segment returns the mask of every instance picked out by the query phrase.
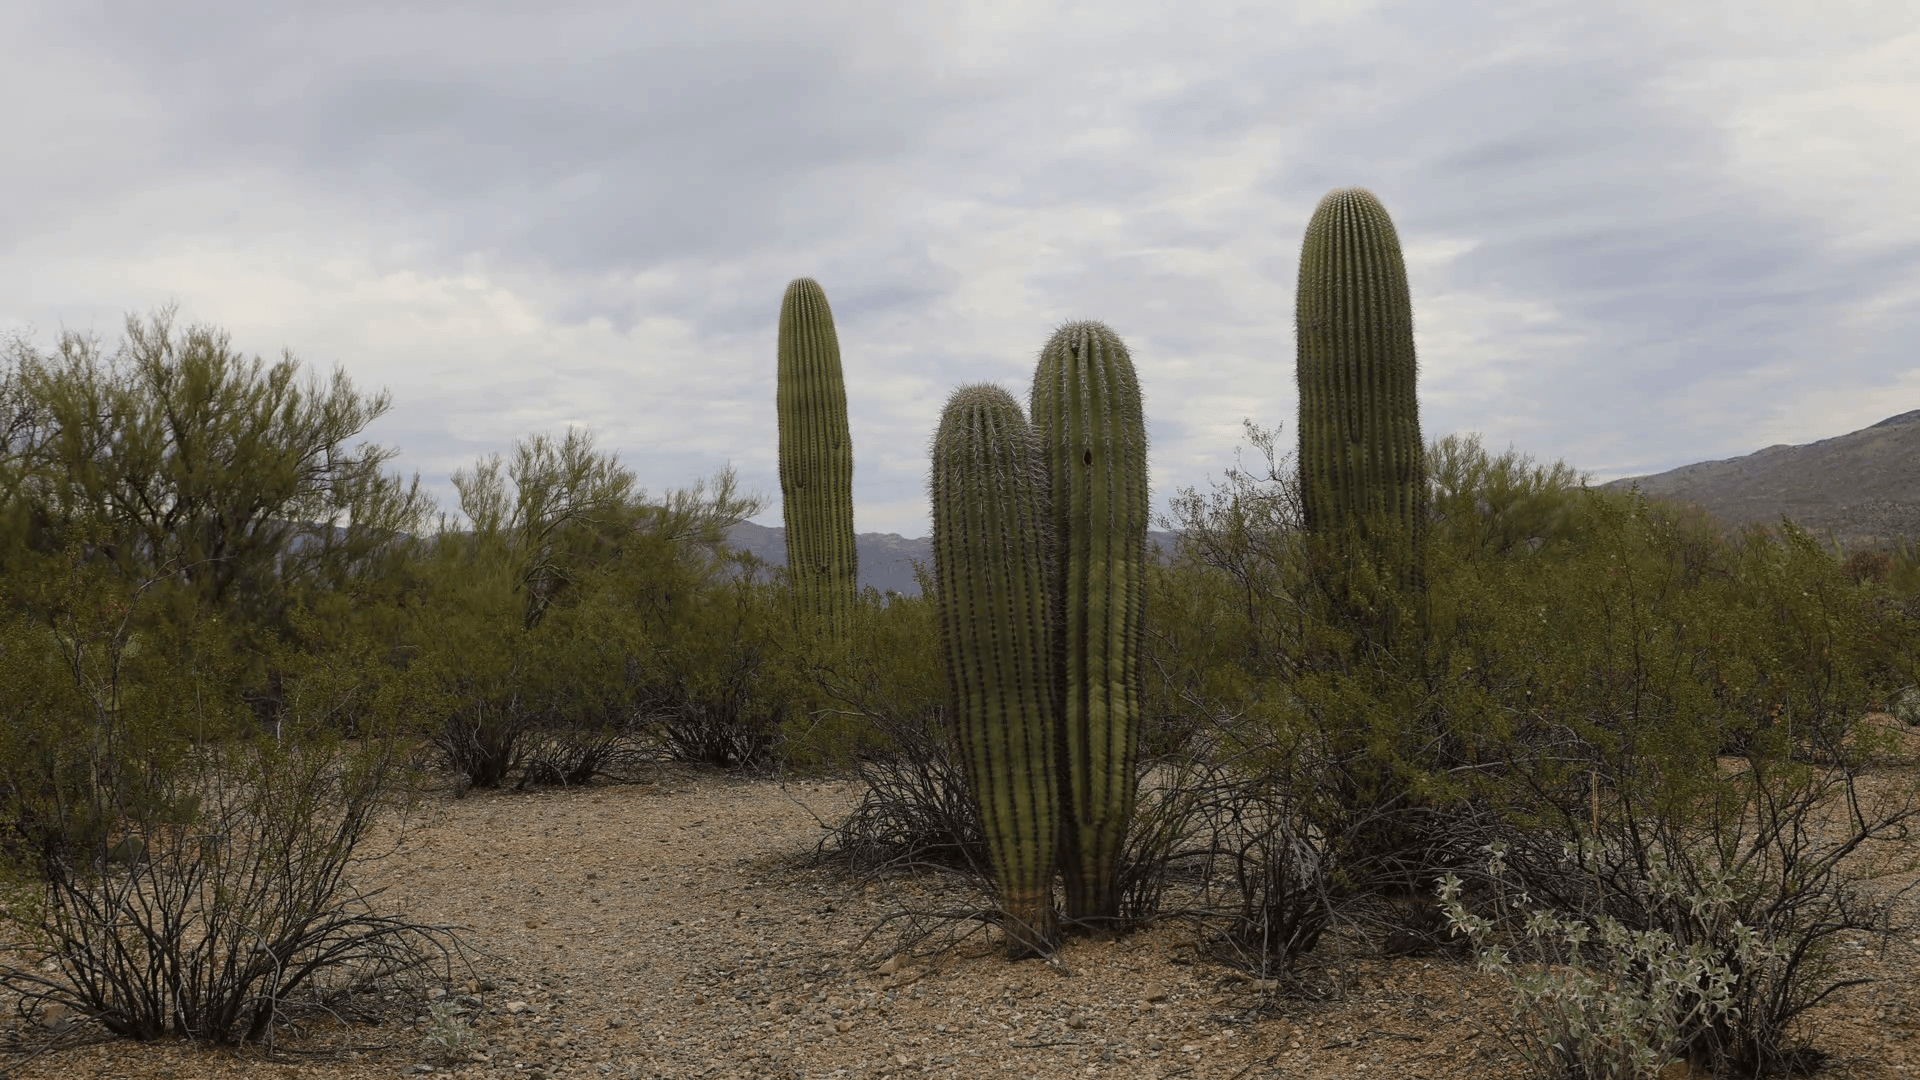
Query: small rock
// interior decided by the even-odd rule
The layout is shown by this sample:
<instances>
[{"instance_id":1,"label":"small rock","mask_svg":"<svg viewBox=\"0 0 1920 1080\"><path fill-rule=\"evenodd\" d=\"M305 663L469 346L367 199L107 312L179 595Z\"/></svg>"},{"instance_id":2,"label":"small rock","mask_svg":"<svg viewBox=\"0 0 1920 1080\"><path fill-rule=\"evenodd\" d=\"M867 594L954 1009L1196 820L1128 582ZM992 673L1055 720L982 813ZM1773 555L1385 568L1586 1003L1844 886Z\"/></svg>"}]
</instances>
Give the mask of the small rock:
<instances>
[{"instance_id":1,"label":"small rock","mask_svg":"<svg viewBox=\"0 0 1920 1080\"><path fill-rule=\"evenodd\" d=\"M1164 1049L1166 1044L1163 1038L1157 1035L1147 1036L1146 1044L1149 1049L1156 1050L1160 1050Z\"/></svg>"},{"instance_id":2,"label":"small rock","mask_svg":"<svg viewBox=\"0 0 1920 1080\"><path fill-rule=\"evenodd\" d=\"M1196 1053L1200 1051L1201 1047L1197 1044L1184 1044L1180 1049L1181 1053Z\"/></svg>"},{"instance_id":3,"label":"small rock","mask_svg":"<svg viewBox=\"0 0 1920 1080\"><path fill-rule=\"evenodd\" d=\"M1159 984L1151 983L1145 986L1141 993L1141 1000L1151 1003L1166 1001L1168 996L1166 989Z\"/></svg>"},{"instance_id":4,"label":"small rock","mask_svg":"<svg viewBox=\"0 0 1920 1080\"><path fill-rule=\"evenodd\" d=\"M427 994L428 1001L436 1001L446 997L446 991L438 986L429 990Z\"/></svg>"},{"instance_id":5,"label":"small rock","mask_svg":"<svg viewBox=\"0 0 1920 1080\"><path fill-rule=\"evenodd\" d=\"M521 1000L517 1000L508 1002L505 1007L506 1011L511 1014L519 1014L528 1011L530 1007L527 1001Z\"/></svg>"},{"instance_id":6,"label":"small rock","mask_svg":"<svg viewBox=\"0 0 1920 1080\"><path fill-rule=\"evenodd\" d=\"M621 1028L627 1025L628 1021L622 1018L610 1018L607 1022L608 1027L616 1029Z\"/></svg>"},{"instance_id":7,"label":"small rock","mask_svg":"<svg viewBox=\"0 0 1920 1080\"><path fill-rule=\"evenodd\" d=\"M497 984L491 980L482 979L470 985L470 989L476 992L490 992L498 989Z\"/></svg>"},{"instance_id":8,"label":"small rock","mask_svg":"<svg viewBox=\"0 0 1920 1080\"><path fill-rule=\"evenodd\" d=\"M77 1023L77 1019L67 1006L57 1003L51 1003L43 1006L39 1021L40 1025L47 1030L59 1034L69 1030Z\"/></svg>"},{"instance_id":9,"label":"small rock","mask_svg":"<svg viewBox=\"0 0 1920 1080\"><path fill-rule=\"evenodd\" d=\"M1080 1030L1087 1028L1088 1021L1085 1015L1075 1013L1066 1022L1066 1026L1071 1029Z\"/></svg>"},{"instance_id":10,"label":"small rock","mask_svg":"<svg viewBox=\"0 0 1920 1080\"><path fill-rule=\"evenodd\" d=\"M1920 686L1909 686L1896 693L1891 700L1890 707L1892 714L1903 723L1909 726L1920 727Z\"/></svg>"},{"instance_id":11,"label":"small rock","mask_svg":"<svg viewBox=\"0 0 1920 1080\"><path fill-rule=\"evenodd\" d=\"M693 996L693 1003L697 1005L703 1005L707 1003L707 998L705 994L696 992Z\"/></svg>"},{"instance_id":12,"label":"small rock","mask_svg":"<svg viewBox=\"0 0 1920 1080\"><path fill-rule=\"evenodd\" d=\"M834 1030L840 1033L844 1033L851 1030L853 1026L852 1020L848 1019L840 1019L834 1026Z\"/></svg>"}]
</instances>

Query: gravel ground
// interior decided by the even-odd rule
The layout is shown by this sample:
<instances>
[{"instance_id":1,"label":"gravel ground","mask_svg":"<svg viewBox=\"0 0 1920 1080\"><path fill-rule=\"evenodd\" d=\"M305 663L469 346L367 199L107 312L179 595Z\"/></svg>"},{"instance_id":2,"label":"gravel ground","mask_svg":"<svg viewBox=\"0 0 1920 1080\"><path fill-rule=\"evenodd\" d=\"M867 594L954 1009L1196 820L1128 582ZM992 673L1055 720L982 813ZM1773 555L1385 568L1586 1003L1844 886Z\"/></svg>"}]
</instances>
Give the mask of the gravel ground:
<instances>
[{"instance_id":1,"label":"gravel ground","mask_svg":"<svg viewBox=\"0 0 1920 1080\"><path fill-rule=\"evenodd\" d=\"M468 1077L744 1078L1070 1076L1248 1080L1265 1077L1519 1077L1519 1061L1501 1035L1508 1022L1497 987L1458 959L1352 960L1346 996L1326 1003L1282 999L1197 956L1193 932L1174 924L1109 942L1072 940L1053 963L1005 961L987 931L895 956L899 922L873 931L889 912L968 908L980 899L934 876L859 884L799 862L858 793L847 783L780 784L672 768L648 783L537 793L483 793L441 801L393 855L362 867L363 884L389 886L385 909L464 927L473 966L426 992L458 1007L473 1043L456 1056L429 1047L425 996L388 1001L385 1023L314 1032L300 1043L233 1051L105 1039L69 1018L37 1018L0 1032L0 1066L13 1078L286 1076L352 1078L444 1074ZM1862 944L1857 967L1883 980L1822 1006L1811 1032L1832 1055L1828 1075L1888 1079L1920 1073L1914 966L1909 952L1882 954Z\"/></svg>"}]
</instances>

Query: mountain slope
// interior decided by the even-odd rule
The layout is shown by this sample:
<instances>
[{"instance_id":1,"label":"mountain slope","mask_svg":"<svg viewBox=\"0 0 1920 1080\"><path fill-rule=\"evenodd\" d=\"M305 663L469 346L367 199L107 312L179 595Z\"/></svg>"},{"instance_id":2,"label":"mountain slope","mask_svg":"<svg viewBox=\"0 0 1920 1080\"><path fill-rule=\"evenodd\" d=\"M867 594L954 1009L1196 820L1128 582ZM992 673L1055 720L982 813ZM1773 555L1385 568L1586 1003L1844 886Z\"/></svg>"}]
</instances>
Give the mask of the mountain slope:
<instances>
[{"instance_id":1,"label":"mountain slope","mask_svg":"<svg viewBox=\"0 0 1920 1080\"><path fill-rule=\"evenodd\" d=\"M920 591L912 568L915 560L932 565L928 539L908 539L895 534L863 533L855 537L859 586L914 595ZM727 537L733 547L750 552L771 565L785 566L786 553L784 529L744 522L731 529Z\"/></svg>"},{"instance_id":2,"label":"mountain slope","mask_svg":"<svg viewBox=\"0 0 1920 1080\"><path fill-rule=\"evenodd\" d=\"M1776 445L1741 457L1697 463L1658 474L1612 481L1604 487L1638 485L1644 493L1695 503L1730 525L1775 524L1785 515L1823 541L1835 539L1848 548L1885 545L1899 538L1920 538L1920 409L1891 417L1862 430L1803 445Z\"/></svg>"},{"instance_id":3,"label":"mountain slope","mask_svg":"<svg viewBox=\"0 0 1920 1080\"><path fill-rule=\"evenodd\" d=\"M859 586L917 596L920 592L913 565L921 562L931 571L931 550L929 538L904 538L897 534L862 533L856 536ZM786 557L784 529L743 522L729 531L729 542L733 547L750 552L771 565L784 566ZM1150 548L1157 543L1163 553L1173 549L1173 535L1150 530L1148 537Z\"/></svg>"}]
</instances>

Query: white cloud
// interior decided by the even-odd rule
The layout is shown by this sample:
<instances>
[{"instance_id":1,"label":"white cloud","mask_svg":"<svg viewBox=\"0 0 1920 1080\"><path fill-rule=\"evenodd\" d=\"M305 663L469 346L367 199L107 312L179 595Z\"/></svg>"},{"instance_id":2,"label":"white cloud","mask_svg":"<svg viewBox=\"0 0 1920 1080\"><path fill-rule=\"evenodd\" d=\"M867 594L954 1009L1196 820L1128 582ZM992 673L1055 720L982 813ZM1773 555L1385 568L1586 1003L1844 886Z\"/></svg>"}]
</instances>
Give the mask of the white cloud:
<instances>
[{"instance_id":1,"label":"white cloud","mask_svg":"<svg viewBox=\"0 0 1920 1080\"><path fill-rule=\"evenodd\" d=\"M1920 172L1920 41L1905 3L1811 7L1783 0L1731 9L1626 0L1597 5L1235 4L981 4L925 10L846 3L637 9L591 0L543 6L335 4L322 13L164 5L123 11L50 0L0 11L0 37L28 44L0 74L0 137L37 151L0 197L0 325L117 330L122 315L178 299L183 319L226 326L245 350L344 366L363 387L391 386L396 407L375 429L444 493L450 470L532 431L587 422L657 490L736 463L748 484L776 497L771 376L775 313L787 279L815 275L834 302L849 385L860 529L924 532L924 447L951 386L986 378L1023 394L1036 351L1064 319L1102 318L1131 343L1147 396L1158 492L1201 482L1231 462L1243 417L1293 428L1292 297L1301 229L1327 188L1361 183L1385 199L1407 246L1429 435L1460 429L1595 470L1653 469L1836 433L1919 404L1908 343L1920 329L1920 220L1909 195Z\"/></svg>"}]
</instances>

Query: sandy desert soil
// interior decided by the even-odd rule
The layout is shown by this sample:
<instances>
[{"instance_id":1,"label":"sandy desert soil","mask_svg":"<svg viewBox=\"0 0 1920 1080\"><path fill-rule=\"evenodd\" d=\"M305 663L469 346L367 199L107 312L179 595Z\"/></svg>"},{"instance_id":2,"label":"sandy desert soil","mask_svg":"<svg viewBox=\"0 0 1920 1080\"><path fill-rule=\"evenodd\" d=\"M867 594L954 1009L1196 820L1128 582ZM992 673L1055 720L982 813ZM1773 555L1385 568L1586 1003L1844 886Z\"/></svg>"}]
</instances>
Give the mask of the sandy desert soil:
<instances>
[{"instance_id":1,"label":"sandy desert soil","mask_svg":"<svg viewBox=\"0 0 1920 1080\"><path fill-rule=\"evenodd\" d=\"M392 1000L384 1024L318 1033L300 1045L230 1051L105 1039L82 1023L55 1039L38 1023L9 1021L0 1066L12 1078L379 1077L780 1078L1062 1076L1250 1080L1271 1077L1517 1077L1520 1063L1500 1034L1509 1022L1495 985L1461 961L1431 957L1357 961L1351 990L1339 1001L1280 1000L1196 955L1194 931L1172 924L1113 942L1070 941L1054 964L1006 961L980 934L936 953L888 958L892 929L867 937L884 915L901 907L950 908L974 901L935 877L858 884L798 862L858 793L845 782L779 784L672 767L644 783L534 793L476 793L464 799L440 798L393 856L366 867L366 884L387 884L386 909L465 927L474 963L443 990L466 1009L476 1044L457 1062L428 1051L423 1000ZM1918 938L1901 937L1889 950L1859 938L1857 969L1882 980L1821 1006L1809 1027L1813 1042L1833 1055L1823 1074L1864 1079L1920 1075Z\"/></svg>"}]
</instances>

